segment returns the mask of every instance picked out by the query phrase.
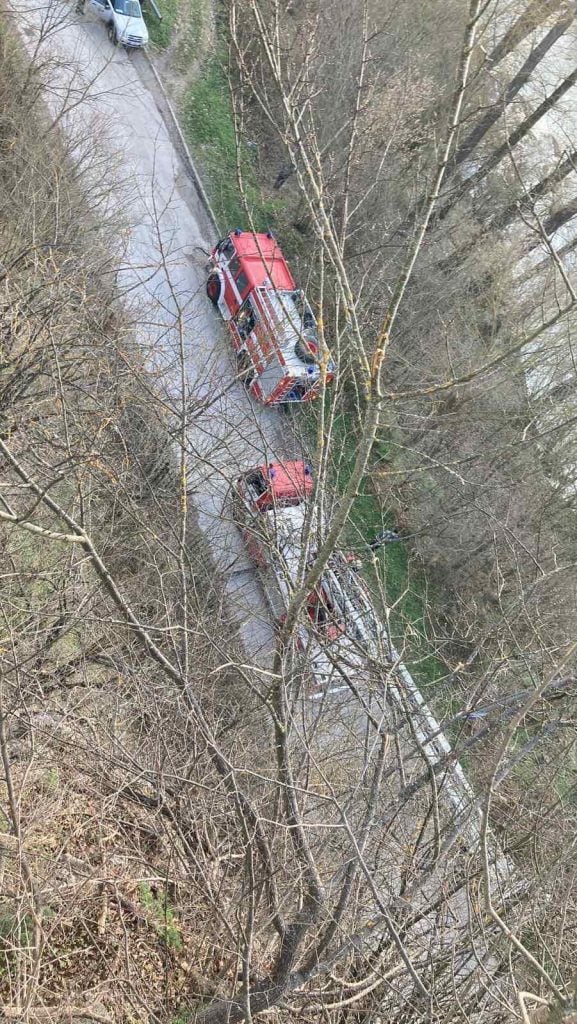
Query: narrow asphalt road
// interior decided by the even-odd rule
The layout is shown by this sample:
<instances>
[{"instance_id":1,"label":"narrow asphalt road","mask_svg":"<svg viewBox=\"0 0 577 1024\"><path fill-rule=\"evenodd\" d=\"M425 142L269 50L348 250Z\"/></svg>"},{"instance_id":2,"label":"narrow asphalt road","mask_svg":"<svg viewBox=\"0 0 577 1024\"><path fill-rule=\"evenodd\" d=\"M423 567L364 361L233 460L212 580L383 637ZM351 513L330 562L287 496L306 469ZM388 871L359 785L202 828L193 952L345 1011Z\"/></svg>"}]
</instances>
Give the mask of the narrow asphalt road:
<instances>
[{"instance_id":1,"label":"narrow asphalt road","mask_svg":"<svg viewBox=\"0 0 577 1024\"><path fill-rule=\"evenodd\" d=\"M10 6L27 49L37 61L51 60L50 89L46 96L50 113L81 152L93 150L99 157L85 176L109 176L111 189L107 212L115 225L121 269L116 277L125 302L133 313L139 342L150 351L150 367L161 371L168 399L179 407L183 380L186 406L191 412L187 430L190 496L216 564L227 580L227 592L240 623L243 640L249 654L261 661L271 649L273 639L269 616L259 584L243 550L237 529L227 516L227 495L232 479L245 468L276 455L296 454L281 411L257 406L234 379L233 359L224 326L205 296L207 254L215 241L214 231L179 153L171 124L163 119L162 102L143 55L112 46L104 25L91 14L77 15L71 2L16 0ZM185 370L181 378L181 353Z\"/></svg>"}]
</instances>

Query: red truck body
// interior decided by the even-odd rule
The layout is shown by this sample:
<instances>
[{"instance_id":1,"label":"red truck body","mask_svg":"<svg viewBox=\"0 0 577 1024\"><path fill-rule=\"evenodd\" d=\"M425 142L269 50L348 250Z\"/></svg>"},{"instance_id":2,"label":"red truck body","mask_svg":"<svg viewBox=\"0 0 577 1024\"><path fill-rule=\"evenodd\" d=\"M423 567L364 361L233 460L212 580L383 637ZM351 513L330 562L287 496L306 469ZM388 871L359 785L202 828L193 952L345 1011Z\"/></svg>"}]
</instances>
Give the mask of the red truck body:
<instances>
[{"instance_id":1,"label":"red truck body","mask_svg":"<svg viewBox=\"0 0 577 1024\"><path fill-rule=\"evenodd\" d=\"M253 395L265 404L291 403L312 400L319 392L322 380L318 334L316 321L304 294L297 286L274 235L236 230L220 241L211 253L211 269L207 283L207 294L227 322L236 354L239 374ZM326 383L334 378L335 368L330 357L326 363Z\"/></svg>"}]
</instances>

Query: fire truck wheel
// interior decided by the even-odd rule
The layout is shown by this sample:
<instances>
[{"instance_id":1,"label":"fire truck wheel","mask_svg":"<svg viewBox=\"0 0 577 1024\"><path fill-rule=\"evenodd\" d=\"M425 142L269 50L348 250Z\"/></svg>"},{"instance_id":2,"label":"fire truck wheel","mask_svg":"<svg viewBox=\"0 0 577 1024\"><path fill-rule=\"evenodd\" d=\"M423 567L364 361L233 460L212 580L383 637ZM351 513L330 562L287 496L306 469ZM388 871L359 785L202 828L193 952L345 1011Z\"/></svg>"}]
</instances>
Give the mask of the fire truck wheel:
<instances>
[{"instance_id":1,"label":"fire truck wheel","mask_svg":"<svg viewBox=\"0 0 577 1024\"><path fill-rule=\"evenodd\" d=\"M316 354L308 343L304 340L299 339L295 345L295 353L300 360L307 365L314 364L317 360Z\"/></svg>"},{"instance_id":2,"label":"fire truck wheel","mask_svg":"<svg viewBox=\"0 0 577 1024\"><path fill-rule=\"evenodd\" d=\"M218 306L221 289L221 283L218 274L214 273L208 277L206 288L207 295L213 305Z\"/></svg>"}]
</instances>

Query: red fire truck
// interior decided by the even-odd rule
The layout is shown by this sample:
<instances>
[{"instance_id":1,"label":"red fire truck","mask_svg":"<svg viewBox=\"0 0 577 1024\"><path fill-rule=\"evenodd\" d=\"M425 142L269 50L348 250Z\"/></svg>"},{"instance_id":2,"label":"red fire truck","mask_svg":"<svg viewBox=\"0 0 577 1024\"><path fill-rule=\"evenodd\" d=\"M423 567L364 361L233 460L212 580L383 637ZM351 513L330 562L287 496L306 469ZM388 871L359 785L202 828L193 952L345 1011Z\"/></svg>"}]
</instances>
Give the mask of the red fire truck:
<instances>
[{"instance_id":1,"label":"red fire truck","mask_svg":"<svg viewBox=\"0 0 577 1024\"><path fill-rule=\"evenodd\" d=\"M330 558L314 590L308 595L303 616L296 635L296 649L301 652L305 686L310 700L321 700L327 695L374 683L375 677L367 671L369 659L386 674L387 684L381 691L398 711L402 722L410 712L411 729L429 765L443 765L443 791L461 824L463 836L475 850L478 846L480 817L474 812L475 796L442 728L429 709L413 679L392 643L387 629L380 621L365 584L350 557L336 550ZM315 518L306 515L314 485L310 468L301 461L262 464L244 473L233 485L233 513L263 584L264 592L275 621L282 624L289 601L307 566L317 553L317 543L323 532ZM513 880L512 893L524 891L516 870L499 851L499 859L491 869L500 886Z\"/></svg>"},{"instance_id":2,"label":"red fire truck","mask_svg":"<svg viewBox=\"0 0 577 1024\"><path fill-rule=\"evenodd\" d=\"M313 485L310 467L301 461L262 465L246 472L234 484L233 515L241 531L250 557L258 568L266 598L275 621L281 623L301 572L315 559L320 531L318 521L312 517L308 542L305 535L307 509ZM354 558L334 551L315 589L307 597L304 619L298 631L297 641L299 649L306 653L308 665L317 685L324 690L342 681L342 670L357 673L369 658L383 658L384 633Z\"/></svg>"},{"instance_id":3,"label":"red fire truck","mask_svg":"<svg viewBox=\"0 0 577 1024\"><path fill-rule=\"evenodd\" d=\"M211 253L211 268L207 282L207 294L228 324L236 354L239 375L254 396L266 404L274 404L307 401L318 395L321 378L317 325L314 315L302 290L298 289L279 246L272 233L251 233L236 229L218 243ZM327 383L333 380L335 364L329 358L326 374Z\"/></svg>"}]
</instances>

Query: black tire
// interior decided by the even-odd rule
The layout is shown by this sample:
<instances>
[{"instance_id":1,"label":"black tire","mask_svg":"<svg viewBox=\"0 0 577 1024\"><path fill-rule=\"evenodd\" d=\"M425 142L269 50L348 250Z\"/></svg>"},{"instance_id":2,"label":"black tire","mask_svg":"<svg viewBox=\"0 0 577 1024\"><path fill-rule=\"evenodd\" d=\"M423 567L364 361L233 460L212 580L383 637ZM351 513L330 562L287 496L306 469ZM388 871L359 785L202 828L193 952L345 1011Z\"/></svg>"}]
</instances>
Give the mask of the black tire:
<instances>
[{"instance_id":1,"label":"black tire","mask_svg":"<svg viewBox=\"0 0 577 1024\"><path fill-rule=\"evenodd\" d=\"M209 299L215 307L218 307L221 291L221 282L217 273L211 273L207 279L206 288L206 292Z\"/></svg>"},{"instance_id":2,"label":"black tire","mask_svg":"<svg viewBox=\"0 0 577 1024\"><path fill-rule=\"evenodd\" d=\"M108 36L110 40L114 46L118 46L118 38L115 26L112 23L108 25Z\"/></svg>"},{"instance_id":3,"label":"black tire","mask_svg":"<svg viewBox=\"0 0 577 1024\"><path fill-rule=\"evenodd\" d=\"M311 365L317 362L317 358L307 343L304 339L299 339L295 345L295 353L300 360L307 365Z\"/></svg>"}]
</instances>

